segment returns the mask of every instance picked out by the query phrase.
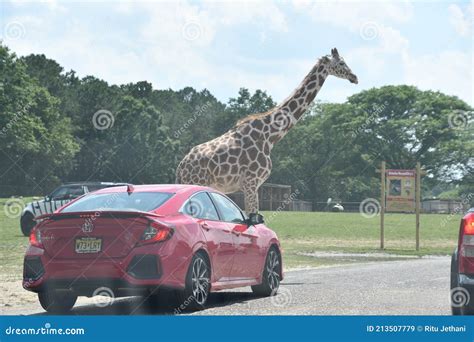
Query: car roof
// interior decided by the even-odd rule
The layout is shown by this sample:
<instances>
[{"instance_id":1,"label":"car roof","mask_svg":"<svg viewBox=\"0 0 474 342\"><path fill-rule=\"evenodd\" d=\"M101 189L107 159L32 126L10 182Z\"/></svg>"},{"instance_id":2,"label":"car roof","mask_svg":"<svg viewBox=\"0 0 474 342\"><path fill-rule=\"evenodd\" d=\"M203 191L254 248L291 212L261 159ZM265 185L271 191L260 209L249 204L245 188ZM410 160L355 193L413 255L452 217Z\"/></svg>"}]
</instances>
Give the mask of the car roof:
<instances>
[{"instance_id":1,"label":"car roof","mask_svg":"<svg viewBox=\"0 0 474 342\"><path fill-rule=\"evenodd\" d=\"M136 185L130 184L133 188L133 192L160 192L177 193L188 192L193 193L199 191L216 191L209 187L201 186L197 185L177 184L156 184ZM94 194L101 193L107 193L126 192L128 187L129 186L117 186L104 188L94 192Z\"/></svg>"}]
</instances>

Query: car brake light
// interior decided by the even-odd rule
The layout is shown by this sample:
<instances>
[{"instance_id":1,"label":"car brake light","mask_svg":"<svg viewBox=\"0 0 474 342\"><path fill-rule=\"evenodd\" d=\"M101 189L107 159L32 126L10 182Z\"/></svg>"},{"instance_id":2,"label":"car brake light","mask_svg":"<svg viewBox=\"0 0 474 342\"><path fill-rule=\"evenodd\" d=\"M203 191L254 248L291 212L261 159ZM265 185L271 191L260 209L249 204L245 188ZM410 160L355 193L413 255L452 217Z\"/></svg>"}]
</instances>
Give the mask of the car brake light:
<instances>
[{"instance_id":1,"label":"car brake light","mask_svg":"<svg viewBox=\"0 0 474 342\"><path fill-rule=\"evenodd\" d=\"M465 216L461 221L460 233L459 244L460 257L459 264L459 271L462 273L467 273L471 274L474 273L474 215L472 213Z\"/></svg>"},{"instance_id":2,"label":"car brake light","mask_svg":"<svg viewBox=\"0 0 474 342\"><path fill-rule=\"evenodd\" d=\"M173 228L167 225L162 222L154 221L150 221L148 226L143 233L140 240L138 244L142 245L144 244L160 242L167 240L172 236L174 231Z\"/></svg>"},{"instance_id":3,"label":"car brake light","mask_svg":"<svg viewBox=\"0 0 474 342\"><path fill-rule=\"evenodd\" d=\"M33 246L41 248L43 248L41 236L41 231L35 228L33 228L30 233L29 240L30 245Z\"/></svg>"},{"instance_id":4,"label":"car brake light","mask_svg":"<svg viewBox=\"0 0 474 342\"><path fill-rule=\"evenodd\" d=\"M464 219L463 217L462 223L463 227L462 227L464 235L474 235L474 214L468 214Z\"/></svg>"}]
</instances>

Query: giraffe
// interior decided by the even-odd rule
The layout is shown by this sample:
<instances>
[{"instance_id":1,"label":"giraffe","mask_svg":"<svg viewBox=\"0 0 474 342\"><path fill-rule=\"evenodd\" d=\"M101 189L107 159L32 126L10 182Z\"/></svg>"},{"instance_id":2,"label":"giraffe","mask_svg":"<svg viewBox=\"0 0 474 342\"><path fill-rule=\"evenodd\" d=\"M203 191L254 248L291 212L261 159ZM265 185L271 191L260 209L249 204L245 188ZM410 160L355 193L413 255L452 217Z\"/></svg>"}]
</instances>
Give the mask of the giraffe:
<instances>
[{"instance_id":1,"label":"giraffe","mask_svg":"<svg viewBox=\"0 0 474 342\"><path fill-rule=\"evenodd\" d=\"M349 81L355 84L359 83L357 77L346 64L335 47L330 54L318 59L316 63L301 83L288 98L272 109L264 113L252 114L238 121L229 131L214 139L196 146L192 148L179 164L176 171L176 183L202 185L209 186L227 194L239 191L243 191L245 203L245 213L258 213L258 189L270 175L272 167L272 162L270 156L272 149L301 118L323 85L328 75L332 75Z\"/></svg>"}]
</instances>

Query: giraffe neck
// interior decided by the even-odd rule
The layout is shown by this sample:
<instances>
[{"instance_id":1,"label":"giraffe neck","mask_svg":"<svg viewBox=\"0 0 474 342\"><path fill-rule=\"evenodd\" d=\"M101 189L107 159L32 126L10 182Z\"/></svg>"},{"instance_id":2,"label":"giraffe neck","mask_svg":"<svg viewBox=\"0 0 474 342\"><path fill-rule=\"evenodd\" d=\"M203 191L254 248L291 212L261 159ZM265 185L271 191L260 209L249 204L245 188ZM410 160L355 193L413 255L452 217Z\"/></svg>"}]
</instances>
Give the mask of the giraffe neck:
<instances>
[{"instance_id":1,"label":"giraffe neck","mask_svg":"<svg viewBox=\"0 0 474 342\"><path fill-rule=\"evenodd\" d=\"M328 75L327 65L325 65L326 59L322 56L299 85L292 94L279 105L269 112L265 121L270 125L270 133L268 138L272 146L284 137L293 126L299 121L318 93L325 81Z\"/></svg>"}]
</instances>

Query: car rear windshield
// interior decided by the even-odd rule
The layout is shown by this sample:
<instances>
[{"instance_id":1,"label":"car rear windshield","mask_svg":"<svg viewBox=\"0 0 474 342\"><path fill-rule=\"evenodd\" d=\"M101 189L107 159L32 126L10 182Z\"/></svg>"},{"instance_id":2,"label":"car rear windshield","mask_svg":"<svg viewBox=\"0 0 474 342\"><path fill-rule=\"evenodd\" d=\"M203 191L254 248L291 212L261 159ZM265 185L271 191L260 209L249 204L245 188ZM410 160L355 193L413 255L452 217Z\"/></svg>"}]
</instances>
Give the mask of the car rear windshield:
<instances>
[{"instance_id":1,"label":"car rear windshield","mask_svg":"<svg viewBox=\"0 0 474 342\"><path fill-rule=\"evenodd\" d=\"M115 193L93 194L87 195L63 209L62 212L104 211L151 211L159 207L163 204L173 195L172 193L158 192L133 192L131 193Z\"/></svg>"}]
</instances>

